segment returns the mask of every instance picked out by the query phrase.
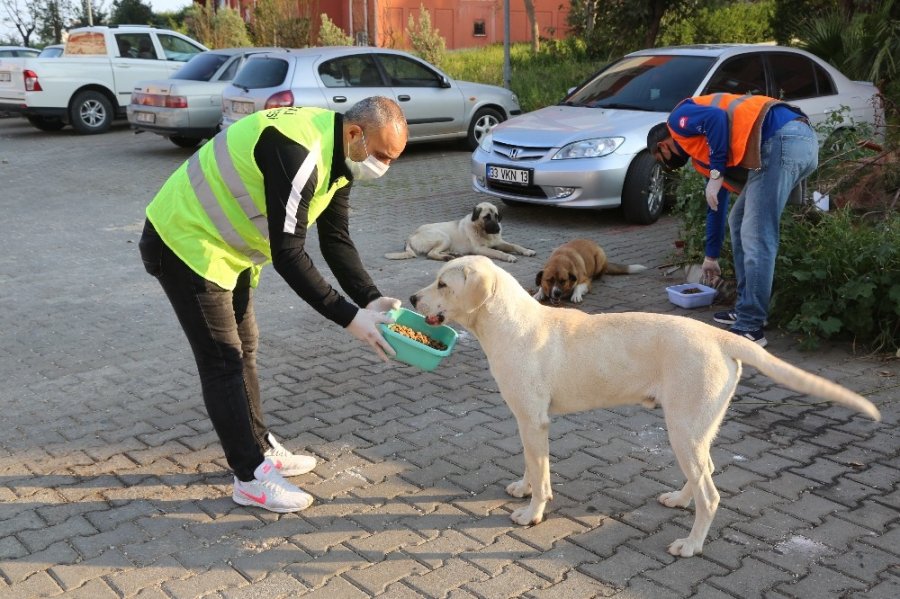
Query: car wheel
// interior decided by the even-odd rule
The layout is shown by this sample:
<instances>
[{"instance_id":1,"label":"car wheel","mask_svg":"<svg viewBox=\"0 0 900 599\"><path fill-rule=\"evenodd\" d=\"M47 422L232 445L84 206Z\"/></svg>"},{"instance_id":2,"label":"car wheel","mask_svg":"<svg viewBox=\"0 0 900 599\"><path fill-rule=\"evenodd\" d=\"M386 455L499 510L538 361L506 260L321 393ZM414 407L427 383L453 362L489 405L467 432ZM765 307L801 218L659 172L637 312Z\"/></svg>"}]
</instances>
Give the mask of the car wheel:
<instances>
[{"instance_id":1,"label":"car wheel","mask_svg":"<svg viewBox=\"0 0 900 599\"><path fill-rule=\"evenodd\" d=\"M59 119L49 117L33 116L28 116L27 119L31 125L40 130L45 131L57 131L62 129L66 125L63 121Z\"/></svg>"},{"instance_id":2,"label":"car wheel","mask_svg":"<svg viewBox=\"0 0 900 599\"><path fill-rule=\"evenodd\" d=\"M178 136L170 136L169 139L172 143L181 148L194 148L198 146L202 140L201 138Z\"/></svg>"},{"instance_id":3,"label":"car wheel","mask_svg":"<svg viewBox=\"0 0 900 599\"><path fill-rule=\"evenodd\" d=\"M113 107L108 98L100 92L89 90L76 94L70 109L70 119L72 126L81 134L94 134L106 132L110 128L113 117Z\"/></svg>"},{"instance_id":4,"label":"car wheel","mask_svg":"<svg viewBox=\"0 0 900 599\"><path fill-rule=\"evenodd\" d=\"M467 139L467 144L470 150L474 151L478 146L486 134L495 126L504 120L502 114L497 110L490 108L480 108L474 115L469 125Z\"/></svg>"},{"instance_id":5,"label":"car wheel","mask_svg":"<svg viewBox=\"0 0 900 599\"><path fill-rule=\"evenodd\" d=\"M665 178L662 168L647 151L639 154L632 162L628 170L623 187L622 196L622 208L626 221L637 224L651 224L657 221L663 211L665 196Z\"/></svg>"}]
</instances>

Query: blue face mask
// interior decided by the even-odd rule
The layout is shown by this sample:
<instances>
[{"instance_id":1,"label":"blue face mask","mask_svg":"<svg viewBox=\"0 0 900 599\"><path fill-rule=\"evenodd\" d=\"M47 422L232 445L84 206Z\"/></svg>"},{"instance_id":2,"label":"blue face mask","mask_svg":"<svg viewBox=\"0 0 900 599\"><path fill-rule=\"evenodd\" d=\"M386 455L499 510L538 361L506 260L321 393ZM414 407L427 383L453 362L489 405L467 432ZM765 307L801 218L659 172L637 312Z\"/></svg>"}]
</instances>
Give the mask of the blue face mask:
<instances>
[{"instance_id":1,"label":"blue face mask","mask_svg":"<svg viewBox=\"0 0 900 599\"><path fill-rule=\"evenodd\" d=\"M349 158L349 143L346 153L345 163L354 180L369 180L376 179L384 175L387 171L389 167L369 154L367 147L367 141L363 130L362 135L366 157L363 161L358 162Z\"/></svg>"}]
</instances>

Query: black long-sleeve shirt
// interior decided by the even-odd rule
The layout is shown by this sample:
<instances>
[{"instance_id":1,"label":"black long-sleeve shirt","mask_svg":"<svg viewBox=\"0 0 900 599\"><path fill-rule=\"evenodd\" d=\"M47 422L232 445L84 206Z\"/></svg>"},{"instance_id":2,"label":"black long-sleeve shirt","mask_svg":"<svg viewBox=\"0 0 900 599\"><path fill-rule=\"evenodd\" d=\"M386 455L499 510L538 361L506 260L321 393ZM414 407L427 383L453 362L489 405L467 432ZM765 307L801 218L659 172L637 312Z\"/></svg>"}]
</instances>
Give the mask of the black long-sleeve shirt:
<instances>
[{"instance_id":1,"label":"black long-sleeve shirt","mask_svg":"<svg viewBox=\"0 0 900 599\"><path fill-rule=\"evenodd\" d=\"M330 173L320 173L315 166L305 181L300 168L309 153L308 149L271 127L265 129L254 150L254 158L264 177L270 247L274 268L300 297L325 317L344 327L352 321L359 309L382 295L366 271L349 234L349 195L353 180L345 165L341 114L335 118L335 140ZM342 175L352 182L337 191L329 204L316 220L322 254L342 289L358 306L352 304L324 279L305 249L310 202L320 178L329 177L329 186Z\"/></svg>"}]
</instances>

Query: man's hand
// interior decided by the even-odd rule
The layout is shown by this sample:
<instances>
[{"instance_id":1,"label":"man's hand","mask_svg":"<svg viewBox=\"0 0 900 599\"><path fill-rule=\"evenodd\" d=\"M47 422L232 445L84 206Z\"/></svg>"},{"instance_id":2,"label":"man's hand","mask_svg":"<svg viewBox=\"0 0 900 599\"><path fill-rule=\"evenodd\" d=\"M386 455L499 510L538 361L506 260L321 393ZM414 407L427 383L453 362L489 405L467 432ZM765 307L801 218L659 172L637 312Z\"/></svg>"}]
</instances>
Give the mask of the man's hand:
<instances>
[{"instance_id":1,"label":"man's hand","mask_svg":"<svg viewBox=\"0 0 900 599\"><path fill-rule=\"evenodd\" d=\"M400 308L402 302L398 299L383 296L371 301L364 309L380 312L387 312L391 310Z\"/></svg>"},{"instance_id":2,"label":"man's hand","mask_svg":"<svg viewBox=\"0 0 900 599\"><path fill-rule=\"evenodd\" d=\"M392 356L397 355L395 351L387 342L382 335L378 326L379 323L390 323L394 321L391 317L382 312L369 309L360 309L352 321L346 328L356 338L371 346L378 356L384 361L389 361L388 355Z\"/></svg>"},{"instance_id":3,"label":"man's hand","mask_svg":"<svg viewBox=\"0 0 900 599\"><path fill-rule=\"evenodd\" d=\"M717 179L709 179L707 184L705 193L707 204L713 211L717 211L718 207L718 196L723 184L723 180L721 177Z\"/></svg>"},{"instance_id":4,"label":"man's hand","mask_svg":"<svg viewBox=\"0 0 900 599\"><path fill-rule=\"evenodd\" d=\"M701 282L710 286L714 286L718 281L721 275L721 269L716 258L705 257L702 266L702 278Z\"/></svg>"}]
</instances>

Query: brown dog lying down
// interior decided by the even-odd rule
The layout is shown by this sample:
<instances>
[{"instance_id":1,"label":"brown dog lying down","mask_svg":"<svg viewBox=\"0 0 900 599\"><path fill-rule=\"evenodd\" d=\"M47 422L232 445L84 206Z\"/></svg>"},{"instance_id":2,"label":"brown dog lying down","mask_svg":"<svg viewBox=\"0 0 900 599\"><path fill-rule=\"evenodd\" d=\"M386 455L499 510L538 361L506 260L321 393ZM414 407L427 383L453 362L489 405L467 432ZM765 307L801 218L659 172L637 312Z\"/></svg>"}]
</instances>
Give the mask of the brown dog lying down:
<instances>
[{"instance_id":1,"label":"brown dog lying down","mask_svg":"<svg viewBox=\"0 0 900 599\"><path fill-rule=\"evenodd\" d=\"M548 298L553 304L558 304L561 299L569 299L574 303L582 303L584 294L590 291L593 280L599 278L604 274L631 274L645 271L646 267L642 265L625 265L609 262L603 249L596 242L586 239L575 239L564 244L554 250L541 271L536 274L535 283L539 288L533 297L540 302Z\"/></svg>"},{"instance_id":2,"label":"brown dog lying down","mask_svg":"<svg viewBox=\"0 0 900 599\"><path fill-rule=\"evenodd\" d=\"M661 494L658 501L669 507L687 507L693 498L696 506L695 520L688 537L673 541L668 549L672 555L688 557L700 553L720 499L712 479L711 445L739 381L745 362L779 383L798 392L829 399L879 420L879 411L869 400L839 385L788 364L745 338L690 318L641 312L592 314L569 308L554 308L540 304L510 274L484 257L470 256L452 260L440 269L435 282L414 294L409 301L433 325L449 320L461 324L480 341L502 396L517 421L525 458L525 476L507 487L507 493L515 497L532 496L529 504L512 512L511 519L522 526L542 521L547 502L552 499L548 432L551 414L566 414L592 409L655 402L663 409L671 446L687 482L681 490Z\"/></svg>"}]
</instances>

